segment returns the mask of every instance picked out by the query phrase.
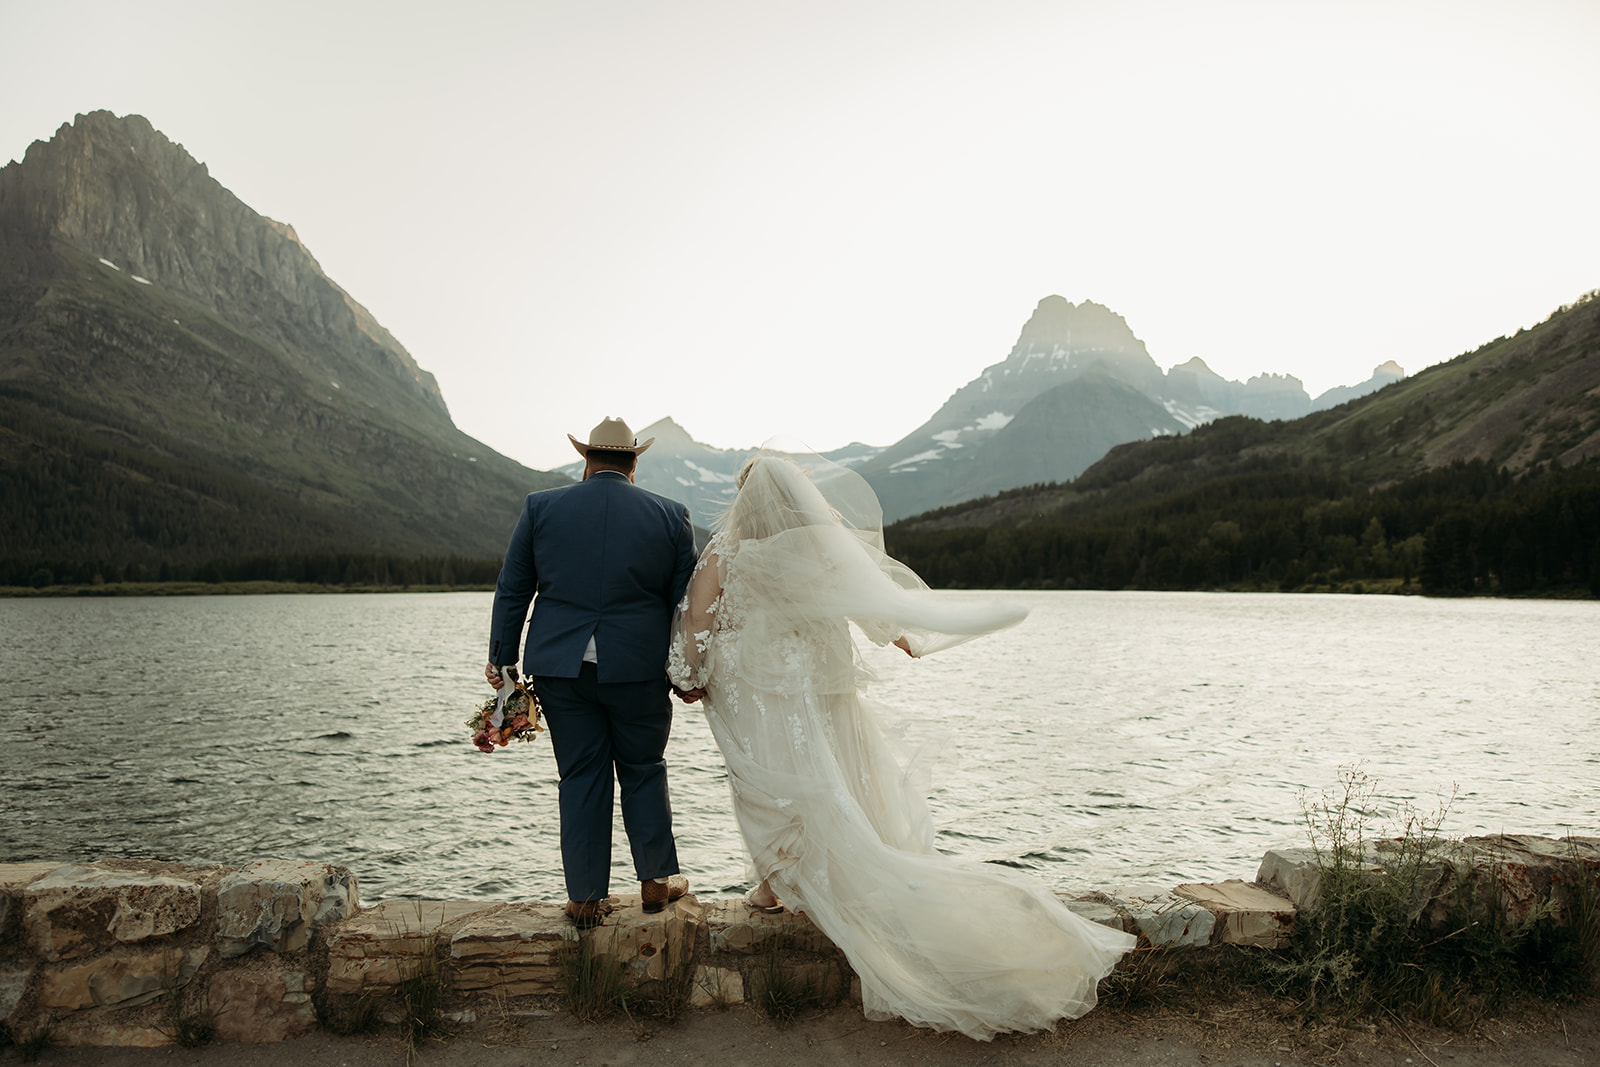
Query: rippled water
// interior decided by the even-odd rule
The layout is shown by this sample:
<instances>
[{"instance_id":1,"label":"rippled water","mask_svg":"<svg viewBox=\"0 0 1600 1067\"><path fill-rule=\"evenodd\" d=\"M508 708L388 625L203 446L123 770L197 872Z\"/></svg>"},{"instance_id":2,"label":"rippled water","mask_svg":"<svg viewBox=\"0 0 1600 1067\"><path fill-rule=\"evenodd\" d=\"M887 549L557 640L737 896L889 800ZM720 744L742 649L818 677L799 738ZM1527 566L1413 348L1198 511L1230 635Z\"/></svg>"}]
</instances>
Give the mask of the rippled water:
<instances>
[{"instance_id":1,"label":"rippled water","mask_svg":"<svg viewBox=\"0 0 1600 1067\"><path fill-rule=\"evenodd\" d=\"M1340 767L1362 759L1386 798L1430 809L1455 790L1447 833L1600 831L1600 603L1319 596L1071 592L1020 594L1033 611L1023 627L915 662L873 649L879 696L901 710L905 735L929 757L941 849L1030 868L1062 890L1120 889L1253 874L1265 848L1303 841L1301 795L1335 787ZM470 746L462 723L487 691L480 678L491 597L487 594L0 600L0 860L126 856L239 863L270 854L345 864L357 873L365 901L397 897L561 900L554 763L544 740L482 756ZM744 886L744 861L718 752L700 713L680 706L668 755L680 857L697 891L716 893ZM612 890L629 892L632 875L618 821Z\"/></svg>"}]
</instances>

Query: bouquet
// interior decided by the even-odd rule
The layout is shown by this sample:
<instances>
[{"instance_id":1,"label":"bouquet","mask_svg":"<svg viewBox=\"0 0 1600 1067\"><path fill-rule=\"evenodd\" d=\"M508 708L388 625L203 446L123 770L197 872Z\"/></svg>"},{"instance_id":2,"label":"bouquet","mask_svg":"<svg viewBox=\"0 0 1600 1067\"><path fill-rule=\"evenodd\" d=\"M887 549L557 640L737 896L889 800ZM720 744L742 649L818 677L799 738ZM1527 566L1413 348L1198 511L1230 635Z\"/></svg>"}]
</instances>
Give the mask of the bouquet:
<instances>
[{"instance_id":1,"label":"bouquet","mask_svg":"<svg viewBox=\"0 0 1600 1067\"><path fill-rule=\"evenodd\" d=\"M516 679L485 701L476 714L465 722L472 733L472 742L481 752L492 753L497 746L503 747L513 740L530 742L542 728L539 723L541 711L536 696L525 680Z\"/></svg>"}]
</instances>

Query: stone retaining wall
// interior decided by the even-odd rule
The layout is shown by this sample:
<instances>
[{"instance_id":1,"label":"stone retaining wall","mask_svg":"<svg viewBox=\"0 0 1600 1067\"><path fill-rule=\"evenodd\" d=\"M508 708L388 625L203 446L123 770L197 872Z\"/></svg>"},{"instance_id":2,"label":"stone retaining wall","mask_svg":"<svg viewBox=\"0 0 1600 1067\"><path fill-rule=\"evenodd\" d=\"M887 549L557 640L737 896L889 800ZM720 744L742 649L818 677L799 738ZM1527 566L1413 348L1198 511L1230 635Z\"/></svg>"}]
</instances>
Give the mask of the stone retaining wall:
<instances>
[{"instance_id":1,"label":"stone retaining wall","mask_svg":"<svg viewBox=\"0 0 1600 1067\"><path fill-rule=\"evenodd\" d=\"M556 904L453 901L390 901L361 909L355 877L343 867L268 858L241 868L117 860L0 864L0 1020L16 1040L48 1027L58 1044L170 1045L184 1022L211 1021L220 1040L269 1043L307 1034L323 1020L347 1018L363 1004L384 1011L406 979L437 974L456 1018L469 1019L484 1010L543 1004L562 993L562 954L582 941L619 965L624 983L637 990L687 976L691 1006L742 1004L773 973L801 980L831 999L860 995L846 959L805 916L757 914L738 900L699 900L691 894L654 915L644 914L636 895L613 898L615 909L603 924L579 935ZM1065 903L1082 917L1134 933L1154 946L1286 945L1298 910L1315 906L1320 872L1310 849L1268 852L1255 881L1188 884L1150 895L1094 893ZM1600 885L1600 838L1545 838L1504 835L1463 841L1436 889L1444 896L1475 878L1493 877L1511 919L1524 918L1549 901L1558 909L1574 879ZM1384 869L1381 843L1367 860L1376 876Z\"/></svg>"}]
</instances>

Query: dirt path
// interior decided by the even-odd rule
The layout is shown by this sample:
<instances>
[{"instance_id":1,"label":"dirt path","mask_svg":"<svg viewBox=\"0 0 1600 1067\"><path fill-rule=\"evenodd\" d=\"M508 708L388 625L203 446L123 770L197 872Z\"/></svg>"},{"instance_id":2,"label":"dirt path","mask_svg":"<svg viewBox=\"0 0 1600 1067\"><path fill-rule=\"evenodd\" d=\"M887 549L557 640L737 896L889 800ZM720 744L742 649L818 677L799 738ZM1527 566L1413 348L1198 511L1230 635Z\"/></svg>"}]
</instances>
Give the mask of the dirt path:
<instances>
[{"instance_id":1,"label":"dirt path","mask_svg":"<svg viewBox=\"0 0 1600 1067\"><path fill-rule=\"evenodd\" d=\"M1206 1067L1342 1067L1357 1064L1469 1067L1593 1067L1600 1062L1600 999L1565 1009L1489 1020L1467 1034L1381 1024L1374 1027L1296 1026L1265 1006L1212 1010L1194 1018L1169 1007L1140 1012L1101 1009L1052 1033L978 1043L959 1035L939 1034L894 1022L870 1023L852 1006L807 1016L781 1029L750 1008L688 1013L674 1023L636 1022L620 1017L594 1024L579 1023L564 1011L541 1011L464 1026L454 1037L426 1042L412 1060L421 1067L634 1067L714 1064L723 1067L784 1067L819 1064L916 1064L937 1067L1051 1064L1116 1067L1196 1064ZM335 1037L324 1033L275 1045L213 1045L198 1049L51 1049L38 1062L110 1067L391 1067L407 1063L406 1049L392 1030L368 1037ZM0 1052L0 1064L20 1062L17 1049Z\"/></svg>"}]
</instances>

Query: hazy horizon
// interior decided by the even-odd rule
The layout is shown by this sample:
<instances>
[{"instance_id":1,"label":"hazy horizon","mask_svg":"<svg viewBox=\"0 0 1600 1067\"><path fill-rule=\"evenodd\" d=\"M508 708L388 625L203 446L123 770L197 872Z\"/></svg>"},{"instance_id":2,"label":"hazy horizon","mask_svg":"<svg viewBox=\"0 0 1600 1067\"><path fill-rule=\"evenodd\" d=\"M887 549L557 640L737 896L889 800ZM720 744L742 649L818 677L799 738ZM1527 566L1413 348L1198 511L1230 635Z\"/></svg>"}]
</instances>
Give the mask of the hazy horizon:
<instances>
[{"instance_id":1,"label":"hazy horizon","mask_svg":"<svg viewBox=\"0 0 1600 1067\"><path fill-rule=\"evenodd\" d=\"M67 0L7 7L14 98L0 116L0 159L19 157L81 111L142 114L255 211L292 225L325 269L436 376L458 426L493 448L539 469L566 463L566 438L616 414L641 427L669 413L697 439L735 448L786 433L820 448L897 441L1008 349L1042 296L1100 303L1122 315L1164 371L1197 355L1226 379L1291 373L1313 397L1394 359L1410 374L1534 323L1600 285L1600 147L1589 133L1600 120L1600 7L1580 0L1332 2L1130 0L1116 5L1038 0L816 3L799 12L726 0L590 5L469 1L448 8L364 0L203 5L194 0ZM508 394L525 404L550 396L550 424L503 418Z\"/></svg>"}]
</instances>

